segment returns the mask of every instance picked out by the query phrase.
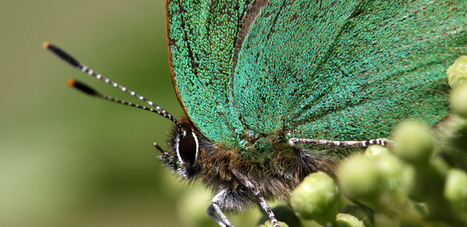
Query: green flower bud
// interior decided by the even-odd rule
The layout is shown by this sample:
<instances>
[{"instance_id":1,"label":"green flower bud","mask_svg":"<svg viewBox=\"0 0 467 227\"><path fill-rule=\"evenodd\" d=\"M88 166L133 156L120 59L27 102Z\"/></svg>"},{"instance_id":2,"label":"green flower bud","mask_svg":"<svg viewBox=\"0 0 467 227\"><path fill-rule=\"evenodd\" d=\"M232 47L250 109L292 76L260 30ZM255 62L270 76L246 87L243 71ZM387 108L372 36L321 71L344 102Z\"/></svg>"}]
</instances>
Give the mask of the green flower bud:
<instances>
[{"instance_id":1,"label":"green flower bud","mask_svg":"<svg viewBox=\"0 0 467 227\"><path fill-rule=\"evenodd\" d=\"M358 205L347 205L338 212L344 214L349 214L357 218L361 221L362 221L365 227L373 227L375 226L374 221L374 211L367 207Z\"/></svg>"},{"instance_id":2,"label":"green flower bud","mask_svg":"<svg viewBox=\"0 0 467 227\"><path fill-rule=\"evenodd\" d=\"M336 218L337 226L340 227L365 227L365 225L359 220L355 217L349 214L344 214L341 213L337 214L337 220Z\"/></svg>"},{"instance_id":3,"label":"green flower bud","mask_svg":"<svg viewBox=\"0 0 467 227\"><path fill-rule=\"evenodd\" d=\"M377 156L373 158L373 162L376 166L381 176L382 181L380 185L380 190L385 191L391 190L395 190L399 185L400 180L402 173L402 169L404 164L401 160L391 153L387 152L387 153Z\"/></svg>"},{"instance_id":4,"label":"green flower bud","mask_svg":"<svg viewBox=\"0 0 467 227\"><path fill-rule=\"evenodd\" d=\"M273 227L273 226L270 220L266 221L263 225L258 226L261 227ZM279 221L278 222L280 227L288 227L288 225L286 223Z\"/></svg>"},{"instance_id":5,"label":"green flower bud","mask_svg":"<svg viewBox=\"0 0 467 227\"><path fill-rule=\"evenodd\" d=\"M444 194L446 198L450 201L453 207L456 211L460 211L467 212L467 173L462 170L458 169L452 169L448 171L447 178L445 184Z\"/></svg>"},{"instance_id":6,"label":"green flower bud","mask_svg":"<svg viewBox=\"0 0 467 227\"><path fill-rule=\"evenodd\" d=\"M427 163L431 155L433 148L433 140L429 130L426 126L419 124L421 123L410 121L402 124L396 130L394 134L394 142L395 140L394 149L391 150L395 155L404 160L412 164L420 164Z\"/></svg>"},{"instance_id":7,"label":"green flower bud","mask_svg":"<svg viewBox=\"0 0 467 227\"><path fill-rule=\"evenodd\" d=\"M338 170L337 174L342 191L351 199L355 199L357 200L363 198L372 199L379 194L379 186L381 182L381 177L377 167L371 160L364 156L354 156L342 162Z\"/></svg>"},{"instance_id":8,"label":"green flower bud","mask_svg":"<svg viewBox=\"0 0 467 227\"><path fill-rule=\"evenodd\" d=\"M365 152L365 156L372 160L373 160L374 156L375 157L389 153L389 149L386 147L385 147L378 145L372 145L368 147Z\"/></svg>"},{"instance_id":9,"label":"green flower bud","mask_svg":"<svg viewBox=\"0 0 467 227\"><path fill-rule=\"evenodd\" d=\"M449 85L453 88L462 84L467 83L467 56L460 56L453 64L453 65L448 68L446 72L448 76L448 81Z\"/></svg>"},{"instance_id":10,"label":"green flower bud","mask_svg":"<svg viewBox=\"0 0 467 227\"><path fill-rule=\"evenodd\" d=\"M464 118L467 118L467 83L459 86L454 89L451 94L451 101L450 103L453 111L458 115Z\"/></svg>"},{"instance_id":11,"label":"green flower bud","mask_svg":"<svg viewBox=\"0 0 467 227\"><path fill-rule=\"evenodd\" d=\"M289 207L287 206L281 205L275 207L271 209L274 213L277 220L287 223L290 226L295 226L293 227L301 226L301 224L300 219L296 216L294 211ZM259 224L264 223L268 220L269 220L269 218L267 214L263 212L263 217L259 220Z\"/></svg>"},{"instance_id":12,"label":"green flower bud","mask_svg":"<svg viewBox=\"0 0 467 227\"><path fill-rule=\"evenodd\" d=\"M336 213L334 206L338 195L336 186L332 178L322 172L317 172L309 175L303 181L292 193L290 199L290 203L297 216L303 219L313 219L323 225L329 222L334 222Z\"/></svg>"}]
</instances>

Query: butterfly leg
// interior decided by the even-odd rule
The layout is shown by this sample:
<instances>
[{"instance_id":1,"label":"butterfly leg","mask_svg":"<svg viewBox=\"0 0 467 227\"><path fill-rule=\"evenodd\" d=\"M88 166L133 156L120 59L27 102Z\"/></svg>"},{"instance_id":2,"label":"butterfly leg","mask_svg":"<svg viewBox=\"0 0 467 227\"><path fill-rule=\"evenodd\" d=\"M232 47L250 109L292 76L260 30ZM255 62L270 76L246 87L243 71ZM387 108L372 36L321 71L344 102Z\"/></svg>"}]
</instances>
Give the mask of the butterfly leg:
<instances>
[{"instance_id":1,"label":"butterfly leg","mask_svg":"<svg viewBox=\"0 0 467 227\"><path fill-rule=\"evenodd\" d=\"M233 171L234 175L243 182L243 183L255 196L258 200L261 206L268 216L271 221L271 224L275 227L280 227L278 222L274 214L266 200L258 189L249 181L247 177L237 171Z\"/></svg>"},{"instance_id":2,"label":"butterfly leg","mask_svg":"<svg viewBox=\"0 0 467 227\"><path fill-rule=\"evenodd\" d=\"M233 227L233 225L229 222L227 218L220 208L220 205L225 201L225 197L228 191L228 189L224 189L218 193L213 197L211 206L206 210L208 214L219 226L224 227ZM217 213L221 220L220 220L216 217L215 212Z\"/></svg>"},{"instance_id":3,"label":"butterfly leg","mask_svg":"<svg viewBox=\"0 0 467 227\"><path fill-rule=\"evenodd\" d=\"M338 141L328 140L310 139L293 138L289 139L288 144L293 147L295 144L300 143L311 144L316 145L320 145L328 147L367 147L370 145L380 145L384 146L391 147L393 143L390 141L382 139L374 139L362 141Z\"/></svg>"},{"instance_id":4,"label":"butterfly leg","mask_svg":"<svg viewBox=\"0 0 467 227\"><path fill-rule=\"evenodd\" d=\"M258 199L259 199L260 203L260 204L263 209L267 214L270 220L271 220L271 224L275 227L280 227L278 222L273 212L267 202L264 198L259 191L253 191Z\"/></svg>"}]
</instances>

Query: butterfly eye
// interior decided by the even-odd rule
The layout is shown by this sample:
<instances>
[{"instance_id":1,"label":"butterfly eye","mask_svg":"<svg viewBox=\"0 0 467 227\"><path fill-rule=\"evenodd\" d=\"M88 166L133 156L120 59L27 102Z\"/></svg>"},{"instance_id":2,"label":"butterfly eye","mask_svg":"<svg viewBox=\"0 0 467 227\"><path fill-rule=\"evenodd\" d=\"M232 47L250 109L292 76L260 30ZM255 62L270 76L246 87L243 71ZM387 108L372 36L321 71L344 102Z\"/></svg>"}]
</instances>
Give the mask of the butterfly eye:
<instances>
[{"instance_id":1,"label":"butterfly eye","mask_svg":"<svg viewBox=\"0 0 467 227\"><path fill-rule=\"evenodd\" d=\"M194 132L190 132L184 137L180 139L179 140L177 144L176 142L176 149L179 160L182 164L186 164L186 166L194 167L197 163L198 153L199 148L198 141L196 134Z\"/></svg>"}]
</instances>

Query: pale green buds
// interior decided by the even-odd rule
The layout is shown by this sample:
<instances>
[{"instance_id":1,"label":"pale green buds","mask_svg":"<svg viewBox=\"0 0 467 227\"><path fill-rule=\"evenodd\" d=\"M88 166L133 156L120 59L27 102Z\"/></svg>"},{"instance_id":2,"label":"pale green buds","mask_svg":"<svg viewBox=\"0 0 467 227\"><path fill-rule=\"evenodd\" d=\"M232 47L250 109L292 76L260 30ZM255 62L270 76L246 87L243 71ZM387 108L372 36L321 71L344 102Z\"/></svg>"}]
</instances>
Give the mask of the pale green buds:
<instances>
[{"instance_id":1,"label":"pale green buds","mask_svg":"<svg viewBox=\"0 0 467 227\"><path fill-rule=\"evenodd\" d=\"M409 121L402 124L396 130L394 134L394 139L395 143L394 148L392 151L396 156L409 163L414 164L419 164L426 163L431 156L433 148L433 139L428 128L420 123L414 122Z\"/></svg>"},{"instance_id":2,"label":"pale green buds","mask_svg":"<svg viewBox=\"0 0 467 227\"><path fill-rule=\"evenodd\" d=\"M290 198L290 202L297 216L303 219L313 219L323 225L329 222L335 222L336 211L334 206L338 196L337 186L335 184L332 178L322 172L318 172L308 175L301 184L295 189Z\"/></svg>"},{"instance_id":3,"label":"pale green buds","mask_svg":"<svg viewBox=\"0 0 467 227\"><path fill-rule=\"evenodd\" d=\"M448 68L446 72L448 76L448 80L449 84L452 88L459 86L459 85L467 83L467 56L461 56Z\"/></svg>"}]
</instances>

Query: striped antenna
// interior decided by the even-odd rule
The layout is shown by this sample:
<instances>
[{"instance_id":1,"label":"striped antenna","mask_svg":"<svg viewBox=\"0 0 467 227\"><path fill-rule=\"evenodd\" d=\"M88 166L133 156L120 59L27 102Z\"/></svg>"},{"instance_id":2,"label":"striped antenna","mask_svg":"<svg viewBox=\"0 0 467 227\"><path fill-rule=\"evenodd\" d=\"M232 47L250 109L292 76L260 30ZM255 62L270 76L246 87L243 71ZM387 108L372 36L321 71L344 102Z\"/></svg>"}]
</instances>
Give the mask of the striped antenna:
<instances>
[{"instance_id":1,"label":"striped antenna","mask_svg":"<svg viewBox=\"0 0 467 227\"><path fill-rule=\"evenodd\" d=\"M385 139L373 139L362 141L336 141L330 140L308 139L296 138L293 138L289 139L288 144L293 147L297 144L307 144L320 145L328 147L345 147L349 148L353 147L354 148L359 147L359 148L363 147L367 147L371 145L379 145L388 147L392 147L393 144L394 143Z\"/></svg>"},{"instance_id":2,"label":"striped antenna","mask_svg":"<svg viewBox=\"0 0 467 227\"><path fill-rule=\"evenodd\" d=\"M179 133L186 134L182 133L182 129L180 123L170 114L159 106L155 105L152 101L148 100L144 97L139 95L132 91L105 77L100 74L95 73L94 71L81 63L74 58L70 55L58 47L46 42L43 47L73 66L79 70L105 82L106 83L118 88L143 101L147 102L150 106L154 107L154 109L143 106L129 102L123 101L98 92L90 87L84 84L72 79L68 80L68 85L77 89L89 95L105 99L111 101L126 105L135 107L153 112L158 114L170 120L175 123L178 129Z\"/></svg>"}]
</instances>

